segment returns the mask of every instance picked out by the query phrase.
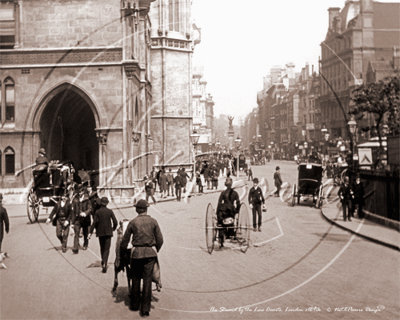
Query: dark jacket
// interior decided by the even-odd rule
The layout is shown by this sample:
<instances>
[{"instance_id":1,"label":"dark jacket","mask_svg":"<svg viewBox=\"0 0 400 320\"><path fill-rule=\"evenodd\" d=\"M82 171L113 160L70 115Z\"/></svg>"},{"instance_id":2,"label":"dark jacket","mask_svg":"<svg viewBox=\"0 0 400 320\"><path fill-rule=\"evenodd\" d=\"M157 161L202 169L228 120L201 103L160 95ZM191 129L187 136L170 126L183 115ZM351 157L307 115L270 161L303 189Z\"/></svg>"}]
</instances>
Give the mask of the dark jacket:
<instances>
[{"instance_id":1,"label":"dark jacket","mask_svg":"<svg viewBox=\"0 0 400 320\"><path fill-rule=\"evenodd\" d=\"M187 184L187 178L191 179L190 178L190 177L187 173L186 171L181 170L179 174L181 177L182 184L185 185Z\"/></svg>"},{"instance_id":2,"label":"dark jacket","mask_svg":"<svg viewBox=\"0 0 400 320\"><path fill-rule=\"evenodd\" d=\"M160 172L159 180L159 184L162 189L163 190L167 190L167 177L165 173L163 171L161 174Z\"/></svg>"},{"instance_id":3,"label":"dark jacket","mask_svg":"<svg viewBox=\"0 0 400 320\"><path fill-rule=\"evenodd\" d=\"M42 156L38 156L35 161L36 165L41 164L47 164L48 166L49 162L48 160L47 157L43 156Z\"/></svg>"},{"instance_id":4,"label":"dark jacket","mask_svg":"<svg viewBox=\"0 0 400 320\"><path fill-rule=\"evenodd\" d=\"M274 174L274 178L275 186L281 186L282 184L282 179L280 173L281 172L275 172Z\"/></svg>"},{"instance_id":5,"label":"dark jacket","mask_svg":"<svg viewBox=\"0 0 400 320\"><path fill-rule=\"evenodd\" d=\"M228 217L234 217L235 214L239 212L241 206L239 197L238 193L234 190L230 188L228 188L222 192L218 200L217 213L218 220L220 221ZM236 208L234 204L236 200Z\"/></svg>"},{"instance_id":6,"label":"dark jacket","mask_svg":"<svg viewBox=\"0 0 400 320\"><path fill-rule=\"evenodd\" d=\"M71 224L79 223L83 223L90 224L91 220L90 219L90 215L92 211L92 208L90 200L87 194L85 194L81 200L79 197L79 195L75 196L72 202L72 208L73 212L71 222ZM80 214L81 212L85 213L85 217L81 217Z\"/></svg>"},{"instance_id":7,"label":"dark jacket","mask_svg":"<svg viewBox=\"0 0 400 320\"><path fill-rule=\"evenodd\" d=\"M59 219L59 220L64 222L65 221L71 222L71 221L73 214L72 206L69 200L67 200L63 208L61 205L61 199L54 207L49 216L49 219L52 220L54 216L54 219Z\"/></svg>"},{"instance_id":8,"label":"dark jacket","mask_svg":"<svg viewBox=\"0 0 400 320\"><path fill-rule=\"evenodd\" d=\"M96 228L96 235L97 237L108 236L113 236L113 231L115 231L117 227L118 223L118 222L113 211L102 205L96 212L94 217L94 221L90 229L89 233L92 234L94 229Z\"/></svg>"},{"instance_id":9,"label":"dark jacket","mask_svg":"<svg viewBox=\"0 0 400 320\"><path fill-rule=\"evenodd\" d=\"M0 204L0 240L3 239L4 233L4 226L7 234L9 231L9 220L7 212L5 208Z\"/></svg>"},{"instance_id":10,"label":"dark jacket","mask_svg":"<svg viewBox=\"0 0 400 320\"><path fill-rule=\"evenodd\" d=\"M350 185L348 185L342 184L339 189L338 194L339 197L341 202L350 200L352 199L351 190L352 192ZM343 196L343 200L342 198Z\"/></svg>"},{"instance_id":11,"label":"dark jacket","mask_svg":"<svg viewBox=\"0 0 400 320\"><path fill-rule=\"evenodd\" d=\"M265 200L263 196L261 188L259 187L258 186L256 190L254 187L252 187L249 192L249 194L248 198L249 204L256 205L258 205L262 203L264 204L265 202Z\"/></svg>"},{"instance_id":12,"label":"dark jacket","mask_svg":"<svg viewBox=\"0 0 400 320\"><path fill-rule=\"evenodd\" d=\"M355 202L363 205L365 204L364 197L365 196L364 187L362 183L361 182L358 184L354 184L353 188L354 194L354 198Z\"/></svg>"},{"instance_id":13,"label":"dark jacket","mask_svg":"<svg viewBox=\"0 0 400 320\"><path fill-rule=\"evenodd\" d=\"M180 175L177 175L174 179L175 187L179 188L183 186L182 179Z\"/></svg>"},{"instance_id":14,"label":"dark jacket","mask_svg":"<svg viewBox=\"0 0 400 320\"><path fill-rule=\"evenodd\" d=\"M208 167L204 169L204 173L203 174L205 179L208 179L209 177L210 170Z\"/></svg>"},{"instance_id":15,"label":"dark jacket","mask_svg":"<svg viewBox=\"0 0 400 320\"><path fill-rule=\"evenodd\" d=\"M145 184L145 190L146 192L150 192L153 188L154 190L154 186L152 180L150 180L150 179L146 181Z\"/></svg>"},{"instance_id":16,"label":"dark jacket","mask_svg":"<svg viewBox=\"0 0 400 320\"><path fill-rule=\"evenodd\" d=\"M163 244L163 237L157 221L148 215L146 214L141 214L129 222L128 226L124 234L123 238L121 242L121 250L126 250L132 235L132 253L131 257L134 259L140 259L152 257L156 257ZM155 247L157 252L154 251L152 247Z\"/></svg>"}]
</instances>

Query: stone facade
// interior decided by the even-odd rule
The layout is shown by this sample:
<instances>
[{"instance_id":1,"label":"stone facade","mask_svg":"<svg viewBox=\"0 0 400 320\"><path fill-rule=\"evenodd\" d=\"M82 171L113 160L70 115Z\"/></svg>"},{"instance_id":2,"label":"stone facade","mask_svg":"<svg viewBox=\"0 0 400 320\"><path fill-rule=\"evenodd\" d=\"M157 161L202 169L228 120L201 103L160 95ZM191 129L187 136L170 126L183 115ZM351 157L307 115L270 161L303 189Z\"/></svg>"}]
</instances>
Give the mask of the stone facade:
<instances>
[{"instance_id":1,"label":"stone facade","mask_svg":"<svg viewBox=\"0 0 400 320\"><path fill-rule=\"evenodd\" d=\"M146 173L150 171L154 162L152 154L153 137L157 137L157 132L150 134L152 101L158 102L152 96L152 75L156 80L161 77L150 71L151 60L152 28L149 11L152 0L62 0L15 0L12 14L15 24L13 47L2 46L0 67L1 95L0 150L0 188L25 187L31 178L31 171L27 170L17 177L13 173L34 163L39 148L44 147L50 160L72 160L78 169L91 170L99 174L94 179L100 186L133 186L136 180L141 180ZM14 167L11 171L9 163L4 154L5 150L14 153ZM176 57L168 57L177 69L187 70ZM182 79L178 88L187 91L191 81ZM14 96L13 109L8 107L11 91ZM189 107L186 103L186 122L189 123ZM170 64L167 72L175 68Z\"/></svg>"}]
</instances>

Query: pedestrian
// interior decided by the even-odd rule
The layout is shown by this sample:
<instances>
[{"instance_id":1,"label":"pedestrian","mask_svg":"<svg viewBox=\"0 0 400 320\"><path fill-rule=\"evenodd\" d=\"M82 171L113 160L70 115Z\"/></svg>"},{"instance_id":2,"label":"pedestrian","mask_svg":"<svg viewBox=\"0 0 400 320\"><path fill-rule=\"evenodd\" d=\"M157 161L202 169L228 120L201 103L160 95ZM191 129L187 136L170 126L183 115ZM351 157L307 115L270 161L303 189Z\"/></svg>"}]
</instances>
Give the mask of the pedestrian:
<instances>
[{"instance_id":1,"label":"pedestrian","mask_svg":"<svg viewBox=\"0 0 400 320\"><path fill-rule=\"evenodd\" d=\"M74 244L72 252L75 254L79 254L79 237L81 229L83 234L84 239L83 250L87 250L89 242L88 238L89 229L91 222L91 218L92 208L88 193L86 188L82 186L78 186L78 195L75 195L72 201L72 210L73 210L71 222L71 227L73 227L75 235L74 238Z\"/></svg>"},{"instance_id":2,"label":"pedestrian","mask_svg":"<svg viewBox=\"0 0 400 320\"><path fill-rule=\"evenodd\" d=\"M184 166L180 171L180 173L179 173L181 177L181 182L183 190L183 193L187 193L186 192L187 179L189 178L190 182L192 180L185 170Z\"/></svg>"},{"instance_id":3,"label":"pedestrian","mask_svg":"<svg viewBox=\"0 0 400 320\"><path fill-rule=\"evenodd\" d=\"M153 201L153 204L156 204L156 201L154 197L154 185L152 179L149 179L146 175L144 178L145 185L146 201L148 202L149 197L151 197Z\"/></svg>"},{"instance_id":4,"label":"pedestrian","mask_svg":"<svg viewBox=\"0 0 400 320\"><path fill-rule=\"evenodd\" d=\"M135 205L138 216L129 222L120 245L122 252L127 249L129 242L132 236L131 272L132 286L130 297L130 309L137 312L140 308L141 316L149 316L151 305L152 279L154 266L157 261L157 255L163 244L163 236L156 220L147 214L148 202L142 199ZM141 279L143 279L143 288L142 293L140 295Z\"/></svg>"},{"instance_id":5,"label":"pedestrian","mask_svg":"<svg viewBox=\"0 0 400 320\"><path fill-rule=\"evenodd\" d=\"M218 170L215 166L215 164L212 172L212 189L218 190L218 183L219 175Z\"/></svg>"},{"instance_id":6,"label":"pedestrian","mask_svg":"<svg viewBox=\"0 0 400 320\"><path fill-rule=\"evenodd\" d=\"M107 272L107 266L111 243L112 236L118 225L117 220L113 211L107 208L109 201L107 197L97 198L96 202L99 208L96 212L93 223L91 227L89 232L88 239L90 239L94 229L96 229L96 235L99 239L100 248L102 263L101 261L102 268L102 272L105 273Z\"/></svg>"},{"instance_id":7,"label":"pedestrian","mask_svg":"<svg viewBox=\"0 0 400 320\"><path fill-rule=\"evenodd\" d=\"M210 173L210 169L207 163L205 166L205 167L203 175L206 183L207 185L207 189L210 189L210 181L209 177Z\"/></svg>"},{"instance_id":8,"label":"pedestrian","mask_svg":"<svg viewBox=\"0 0 400 320\"><path fill-rule=\"evenodd\" d=\"M154 185L154 192L156 191L157 179L157 172L155 167L153 167L151 173L150 171L150 175L149 176L152 181Z\"/></svg>"},{"instance_id":9,"label":"pedestrian","mask_svg":"<svg viewBox=\"0 0 400 320\"><path fill-rule=\"evenodd\" d=\"M182 186L181 175L179 174L177 174L174 179L175 187L175 192L177 199L177 201L181 201Z\"/></svg>"},{"instance_id":10,"label":"pedestrian","mask_svg":"<svg viewBox=\"0 0 400 320\"><path fill-rule=\"evenodd\" d=\"M99 208L96 201L99 197L96 190L89 185L87 188L89 196L90 201L92 206L92 216L94 219L94 216L96 212Z\"/></svg>"},{"instance_id":11,"label":"pedestrian","mask_svg":"<svg viewBox=\"0 0 400 320\"><path fill-rule=\"evenodd\" d=\"M248 181L252 181L253 179L253 174L252 169L250 166L248 169Z\"/></svg>"},{"instance_id":12,"label":"pedestrian","mask_svg":"<svg viewBox=\"0 0 400 320\"><path fill-rule=\"evenodd\" d=\"M168 189L167 182L167 177L164 170L163 169L160 173L159 179L159 183L160 187L161 197L167 197L167 187Z\"/></svg>"},{"instance_id":13,"label":"pedestrian","mask_svg":"<svg viewBox=\"0 0 400 320\"><path fill-rule=\"evenodd\" d=\"M221 192L218 202L217 209L216 208L217 216L217 220L218 226L222 227L224 219L229 218L234 218L237 213L239 213L241 204L238 193L234 190L232 188L233 181L232 178L226 178L225 185L226 189ZM224 247L224 241L225 237L233 236L234 231L232 227L224 230L224 228L220 228L218 233L219 235L220 247Z\"/></svg>"},{"instance_id":14,"label":"pedestrian","mask_svg":"<svg viewBox=\"0 0 400 320\"><path fill-rule=\"evenodd\" d=\"M356 177L356 182L353 187L354 196L352 204L352 209L353 215L356 206L357 204L357 214L360 219L364 218L364 215L362 207L366 204L364 199L365 193L363 184L359 176Z\"/></svg>"},{"instance_id":15,"label":"pedestrian","mask_svg":"<svg viewBox=\"0 0 400 320\"><path fill-rule=\"evenodd\" d=\"M169 173L167 175L168 192L168 196L170 196L170 192L171 190L171 195L174 196L174 181L172 171L170 167L169 169Z\"/></svg>"},{"instance_id":16,"label":"pedestrian","mask_svg":"<svg viewBox=\"0 0 400 320\"><path fill-rule=\"evenodd\" d=\"M1 251L3 236L4 238L4 228L6 233L9 233L9 229L10 227L8 215L6 210L3 206L2 203L3 199L3 195L4 194L0 193L0 253L3 251Z\"/></svg>"},{"instance_id":17,"label":"pedestrian","mask_svg":"<svg viewBox=\"0 0 400 320\"><path fill-rule=\"evenodd\" d=\"M253 223L253 231L256 232L258 226L258 231L261 232L262 220L262 210L261 206L265 204L265 200L261 189L258 185L259 181L258 178L254 178L253 181L253 187L250 189L248 199L250 206L251 209L252 207ZM258 217L258 225L257 222L257 215Z\"/></svg>"},{"instance_id":18,"label":"pedestrian","mask_svg":"<svg viewBox=\"0 0 400 320\"><path fill-rule=\"evenodd\" d=\"M351 192L352 192L349 182L349 177L345 175L343 184L339 187L338 195L342 204L343 215L343 219L345 222L347 217L350 222L351 220L351 214L350 210L351 210L350 206L351 204L352 196Z\"/></svg>"},{"instance_id":19,"label":"pedestrian","mask_svg":"<svg viewBox=\"0 0 400 320\"><path fill-rule=\"evenodd\" d=\"M62 246L62 251L64 254L67 250L67 244L70 226L71 221L73 213L71 202L69 201L68 197L65 193L60 200L56 204L53 208L46 222L47 224L53 221L53 226L56 226L56 235L60 242Z\"/></svg>"},{"instance_id":20,"label":"pedestrian","mask_svg":"<svg viewBox=\"0 0 400 320\"><path fill-rule=\"evenodd\" d=\"M279 197L279 195L282 183L283 183L282 180L280 172L280 168L278 165L276 168L276 172L275 172L273 177L274 179L274 183L277 189L275 193L274 193L276 197Z\"/></svg>"},{"instance_id":21,"label":"pedestrian","mask_svg":"<svg viewBox=\"0 0 400 320\"><path fill-rule=\"evenodd\" d=\"M157 186L158 184L158 189L161 194L161 198L162 197L162 193L160 181L160 176L163 170L162 167L161 169L157 171L156 176L156 181L154 185L154 192L156 192Z\"/></svg>"},{"instance_id":22,"label":"pedestrian","mask_svg":"<svg viewBox=\"0 0 400 320\"><path fill-rule=\"evenodd\" d=\"M197 171L196 174L196 183L198 187L198 191L199 193L203 193L203 188L201 178L200 172Z\"/></svg>"}]
</instances>

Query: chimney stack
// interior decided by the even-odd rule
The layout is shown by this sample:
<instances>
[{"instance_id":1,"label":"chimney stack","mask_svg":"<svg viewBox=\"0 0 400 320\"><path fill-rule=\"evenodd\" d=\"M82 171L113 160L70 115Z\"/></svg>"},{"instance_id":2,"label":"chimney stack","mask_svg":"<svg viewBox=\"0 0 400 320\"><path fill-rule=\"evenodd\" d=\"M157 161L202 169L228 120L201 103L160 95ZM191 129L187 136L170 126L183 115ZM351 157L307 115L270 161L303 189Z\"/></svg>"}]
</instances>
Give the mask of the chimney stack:
<instances>
[{"instance_id":1,"label":"chimney stack","mask_svg":"<svg viewBox=\"0 0 400 320\"><path fill-rule=\"evenodd\" d=\"M335 25L334 21L336 17L339 17L340 11L341 9L337 7L332 7L328 9L329 13L329 30L331 31L335 30Z\"/></svg>"}]
</instances>

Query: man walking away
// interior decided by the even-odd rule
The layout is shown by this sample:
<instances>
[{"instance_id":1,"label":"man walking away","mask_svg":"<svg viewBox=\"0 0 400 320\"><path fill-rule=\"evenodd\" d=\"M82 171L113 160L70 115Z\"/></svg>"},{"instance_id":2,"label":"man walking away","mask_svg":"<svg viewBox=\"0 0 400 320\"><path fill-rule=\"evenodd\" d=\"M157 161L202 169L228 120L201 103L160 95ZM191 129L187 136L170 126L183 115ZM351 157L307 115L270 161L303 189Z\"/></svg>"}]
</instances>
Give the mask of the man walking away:
<instances>
[{"instance_id":1,"label":"man walking away","mask_svg":"<svg viewBox=\"0 0 400 320\"><path fill-rule=\"evenodd\" d=\"M181 175L179 174L178 173L174 179L175 187L175 192L177 199L177 201L181 201L181 197L182 187Z\"/></svg>"},{"instance_id":2,"label":"man walking away","mask_svg":"<svg viewBox=\"0 0 400 320\"><path fill-rule=\"evenodd\" d=\"M207 167L205 167L203 175L207 185L207 189L210 189L210 181L209 177L210 173L210 169L207 163L206 166Z\"/></svg>"},{"instance_id":3,"label":"man walking away","mask_svg":"<svg viewBox=\"0 0 400 320\"><path fill-rule=\"evenodd\" d=\"M215 190L218 190L218 181L219 175L218 171L219 171L215 166L215 164L212 172L212 188L213 190L215 186Z\"/></svg>"},{"instance_id":4,"label":"man walking away","mask_svg":"<svg viewBox=\"0 0 400 320\"><path fill-rule=\"evenodd\" d=\"M364 215L362 207L366 204L364 198L365 194L364 187L361 181L360 176L357 176L356 181L356 182L353 188L354 192L354 201L353 199L352 210L354 214L355 206L356 204L358 207L357 212L358 216L360 219L364 218Z\"/></svg>"},{"instance_id":5,"label":"man walking away","mask_svg":"<svg viewBox=\"0 0 400 320\"><path fill-rule=\"evenodd\" d=\"M351 221L350 204L352 196L351 195L351 190L349 182L349 177L345 176L344 178L344 182L340 187L339 192L338 190L338 195L342 204L343 216L343 220L346 221L347 216L349 221Z\"/></svg>"},{"instance_id":6,"label":"man walking away","mask_svg":"<svg viewBox=\"0 0 400 320\"><path fill-rule=\"evenodd\" d=\"M145 185L146 201L148 201L149 197L151 197L153 201L153 204L156 204L156 201L154 197L154 185L152 179L148 179L148 177L146 176L144 177Z\"/></svg>"},{"instance_id":7,"label":"man walking away","mask_svg":"<svg viewBox=\"0 0 400 320\"><path fill-rule=\"evenodd\" d=\"M167 187L168 189L167 182L167 177L164 170L162 170L160 174L159 181L161 196L165 198L167 195Z\"/></svg>"},{"instance_id":8,"label":"man walking away","mask_svg":"<svg viewBox=\"0 0 400 320\"><path fill-rule=\"evenodd\" d=\"M2 206L3 195L4 194L0 193L0 252L1 254L2 239L3 241L4 231L4 226L5 228L5 232L8 233L9 233L9 229L10 225L9 224L9 220L8 215L6 209Z\"/></svg>"},{"instance_id":9,"label":"man walking away","mask_svg":"<svg viewBox=\"0 0 400 320\"><path fill-rule=\"evenodd\" d=\"M249 167L248 172L248 181L252 181L253 179L253 173L251 167Z\"/></svg>"},{"instance_id":10,"label":"man walking away","mask_svg":"<svg viewBox=\"0 0 400 320\"><path fill-rule=\"evenodd\" d=\"M139 200L135 206L138 216L129 222L121 243L121 252L125 251L132 236L131 271L132 286L130 300L130 309L133 311L140 311L143 317L149 316L151 305L152 280L154 265L157 260L157 255L163 244L163 236L156 220L147 214L148 203L144 200ZM140 295L140 286L143 277L143 289L141 297Z\"/></svg>"},{"instance_id":11,"label":"man walking away","mask_svg":"<svg viewBox=\"0 0 400 320\"><path fill-rule=\"evenodd\" d=\"M56 226L56 237L60 240L62 247L62 251L64 254L67 250L67 244L69 232L70 222L72 218L73 213L72 206L66 194L64 194L61 199L54 207L51 213L46 221L47 224L51 222L54 219L53 225Z\"/></svg>"},{"instance_id":12,"label":"man walking away","mask_svg":"<svg viewBox=\"0 0 400 320\"><path fill-rule=\"evenodd\" d=\"M171 190L171 195L174 196L174 181L172 171L171 173L171 168L169 168L169 173L167 175L168 192L168 196L170 196L170 192Z\"/></svg>"},{"instance_id":13,"label":"man walking away","mask_svg":"<svg viewBox=\"0 0 400 320\"><path fill-rule=\"evenodd\" d=\"M250 189L249 194L248 200L250 205L250 208L252 208L253 220L253 231L256 232L257 230L257 224L258 226L258 231L261 232L262 218L262 210L261 205L265 205L265 200L261 189L258 185L259 181L258 178L254 178L253 182L254 186ZM258 217L258 225L257 222L257 215Z\"/></svg>"},{"instance_id":14,"label":"man walking away","mask_svg":"<svg viewBox=\"0 0 400 320\"><path fill-rule=\"evenodd\" d=\"M278 197L279 197L279 195L282 183L283 183L282 180L280 172L280 168L278 165L276 168L276 172L274 174L274 182L277 189L276 193L275 191L275 196Z\"/></svg>"},{"instance_id":15,"label":"man walking away","mask_svg":"<svg viewBox=\"0 0 400 320\"><path fill-rule=\"evenodd\" d=\"M96 228L96 235L99 239L100 248L102 263L102 272L105 273L107 272L107 266L111 243L111 239L113 235L113 233L116 229L118 224L117 220L112 210L111 210L106 207L109 202L107 197L103 197L100 199L95 200L100 208L96 212L93 223L91 227L89 232L88 239L90 239L94 229Z\"/></svg>"},{"instance_id":16,"label":"man walking away","mask_svg":"<svg viewBox=\"0 0 400 320\"><path fill-rule=\"evenodd\" d=\"M183 167L180 172L181 180L181 184L183 189L183 193L186 193L187 178L191 179L185 170L185 168Z\"/></svg>"}]
</instances>

